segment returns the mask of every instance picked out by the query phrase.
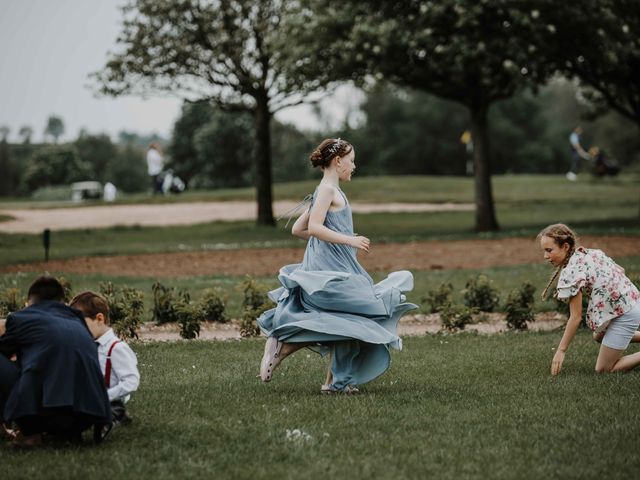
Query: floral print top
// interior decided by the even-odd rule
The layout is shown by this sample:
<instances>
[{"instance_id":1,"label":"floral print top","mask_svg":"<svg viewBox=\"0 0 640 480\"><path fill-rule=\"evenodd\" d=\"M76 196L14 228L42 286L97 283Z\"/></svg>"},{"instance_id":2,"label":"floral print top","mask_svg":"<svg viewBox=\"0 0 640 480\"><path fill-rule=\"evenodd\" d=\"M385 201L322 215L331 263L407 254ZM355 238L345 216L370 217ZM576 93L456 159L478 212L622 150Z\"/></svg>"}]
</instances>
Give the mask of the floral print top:
<instances>
[{"instance_id":1,"label":"floral print top","mask_svg":"<svg viewBox=\"0 0 640 480\"><path fill-rule=\"evenodd\" d=\"M587 249L579 246L573 254L560 274L557 287L557 295L558 299L568 300L574 296L582 289L584 294L589 298L586 321L591 329L598 332L604 331L612 319L626 313L640 301L640 293L634 284L625 276L624 269L598 249Z\"/></svg>"}]
</instances>

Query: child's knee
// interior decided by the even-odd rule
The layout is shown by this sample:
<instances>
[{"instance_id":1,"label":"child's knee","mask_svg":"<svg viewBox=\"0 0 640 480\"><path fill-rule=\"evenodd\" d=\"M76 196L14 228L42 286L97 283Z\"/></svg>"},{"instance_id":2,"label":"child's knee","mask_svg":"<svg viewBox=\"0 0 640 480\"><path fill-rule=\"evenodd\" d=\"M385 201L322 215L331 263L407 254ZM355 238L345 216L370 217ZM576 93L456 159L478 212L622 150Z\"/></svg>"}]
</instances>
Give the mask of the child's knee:
<instances>
[{"instance_id":1,"label":"child's knee","mask_svg":"<svg viewBox=\"0 0 640 480\"><path fill-rule=\"evenodd\" d=\"M614 371L615 366L617 362L615 362L611 364L604 364L596 363L595 370L596 373L600 374L605 373L609 373Z\"/></svg>"}]
</instances>

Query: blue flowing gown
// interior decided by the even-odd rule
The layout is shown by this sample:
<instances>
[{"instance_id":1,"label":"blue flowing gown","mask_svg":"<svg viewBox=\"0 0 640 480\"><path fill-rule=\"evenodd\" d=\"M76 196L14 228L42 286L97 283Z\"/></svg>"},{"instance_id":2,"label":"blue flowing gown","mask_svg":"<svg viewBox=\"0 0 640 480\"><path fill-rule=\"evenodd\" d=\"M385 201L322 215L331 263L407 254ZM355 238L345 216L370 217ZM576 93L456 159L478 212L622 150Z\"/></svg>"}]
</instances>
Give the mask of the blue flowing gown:
<instances>
[{"instance_id":1,"label":"blue flowing gown","mask_svg":"<svg viewBox=\"0 0 640 480\"><path fill-rule=\"evenodd\" d=\"M393 272L384 280L375 285L369 275L357 261L355 248L348 245L326 242L310 236L302 263L284 266L278 274L281 287L269 293L269 297L277 304L276 308L266 311L257 321L263 333L286 343L312 343L311 348L323 355L332 351L333 390L342 390L349 385L358 385L371 381L386 371L390 364L389 347L400 350L403 344L397 334L397 322L408 311L419 307L413 304L404 302L406 298L402 293L413 289L413 275L408 271ZM336 211L328 211L324 224L329 229L348 235L354 235L351 209L344 193L340 190L345 200L345 207Z\"/></svg>"}]
</instances>

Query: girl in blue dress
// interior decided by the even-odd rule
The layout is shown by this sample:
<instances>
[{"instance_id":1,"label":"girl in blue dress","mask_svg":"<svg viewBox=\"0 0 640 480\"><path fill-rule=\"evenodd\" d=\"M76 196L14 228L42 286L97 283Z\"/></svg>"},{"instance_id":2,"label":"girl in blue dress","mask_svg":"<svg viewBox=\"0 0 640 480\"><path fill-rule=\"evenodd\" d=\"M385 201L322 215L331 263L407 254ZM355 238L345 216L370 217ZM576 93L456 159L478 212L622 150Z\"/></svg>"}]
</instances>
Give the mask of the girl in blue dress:
<instances>
[{"instance_id":1,"label":"girl in blue dress","mask_svg":"<svg viewBox=\"0 0 640 480\"><path fill-rule=\"evenodd\" d=\"M270 382L274 370L285 357L306 346L322 354L331 353L331 361L322 392L357 393L357 385L371 381L386 371L390 363L389 347L401 350L401 341L396 332L399 319L408 311L418 306L405 302L405 296L401 293L413 289L413 277L409 271L392 272L385 280L375 284L356 258L357 249L369 253L370 239L354 233L351 208L345 195L340 188L340 181L350 181L355 168L355 152L353 146L341 139L326 139L309 155L312 166L322 168L323 178L313 194L310 207L297 220L292 229L293 234L308 241L302 264L286 265L279 272L281 287L268 294L278 305L265 313L257 320L262 332L268 337L260 369L261 380Z\"/></svg>"}]
</instances>

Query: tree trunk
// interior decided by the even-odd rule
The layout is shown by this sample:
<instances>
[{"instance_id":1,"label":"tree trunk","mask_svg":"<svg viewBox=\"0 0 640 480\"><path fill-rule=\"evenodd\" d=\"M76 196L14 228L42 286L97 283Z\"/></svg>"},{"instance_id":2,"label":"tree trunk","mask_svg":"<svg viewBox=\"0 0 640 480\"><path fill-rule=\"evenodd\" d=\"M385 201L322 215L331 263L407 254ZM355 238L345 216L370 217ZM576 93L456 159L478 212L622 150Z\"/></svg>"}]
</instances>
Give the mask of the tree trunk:
<instances>
[{"instance_id":1,"label":"tree trunk","mask_svg":"<svg viewBox=\"0 0 640 480\"><path fill-rule=\"evenodd\" d=\"M474 162L475 186L475 200L476 206L475 227L476 231L498 231L499 227L496 219L492 192L491 179L490 156L490 150L488 134L488 107L484 106L471 109L471 125L473 146Z\"/></svg>"},{"instance_id":2,"label":"tree trunk","mask_svg":"<svg viewBox=\"0 0 640 480\"><path fill-rule=\"evenodd\" d=\"M257 221L257 225L268 226L275 226L275 222L272 209L272 179L271 156L271 138L270 125L271 115L268 104L268 99L265 97L256 99L257 103L255 113L256 136L257 138L257 150L255 158L255 182L257 194L257 204L258 210Z\"/></svg>"}]
</instances>

